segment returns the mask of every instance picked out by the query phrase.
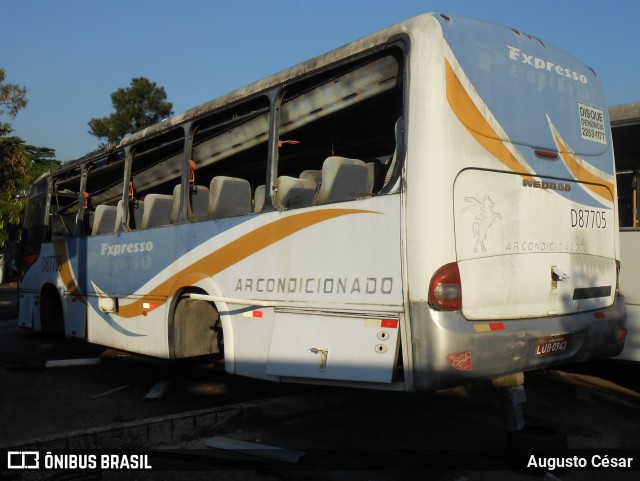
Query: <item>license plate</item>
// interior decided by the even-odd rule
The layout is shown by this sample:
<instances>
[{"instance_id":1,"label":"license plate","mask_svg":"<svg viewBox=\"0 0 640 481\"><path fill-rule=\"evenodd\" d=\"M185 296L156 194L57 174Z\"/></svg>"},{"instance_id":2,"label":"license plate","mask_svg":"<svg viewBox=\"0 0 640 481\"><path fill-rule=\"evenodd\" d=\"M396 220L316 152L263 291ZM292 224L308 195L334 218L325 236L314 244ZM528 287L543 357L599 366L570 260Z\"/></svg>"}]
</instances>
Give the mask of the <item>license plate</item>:
<instances>
[{"instance_id":1,"label":"license plate","mask_svg":"<svg viewBox=\"0 0 640 481\"><path fill-rule=\"evenodd\" d=\"M557 354L562 353L566 351L568 347L568 336L557 336L541 338L538 339L536 350L536 357L543 357Z\"/></svg>"}]
</instances>

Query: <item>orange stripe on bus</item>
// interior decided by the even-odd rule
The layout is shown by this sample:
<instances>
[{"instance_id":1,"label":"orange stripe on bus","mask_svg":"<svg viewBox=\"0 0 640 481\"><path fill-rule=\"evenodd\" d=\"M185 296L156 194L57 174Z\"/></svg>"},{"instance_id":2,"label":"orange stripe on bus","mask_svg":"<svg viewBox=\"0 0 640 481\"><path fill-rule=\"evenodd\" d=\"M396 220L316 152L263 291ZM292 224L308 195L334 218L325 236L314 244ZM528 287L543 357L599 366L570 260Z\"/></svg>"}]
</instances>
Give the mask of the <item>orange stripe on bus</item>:
<instances>
[{"instance_id":1,"label":"orange stripe on bus","mask_svg":"<svg viewBox=\"0 0 640 481\"><path fill-rule=\"evenodd\" d=\"M313 225L346 215L365 213L378 214L373 211L354 209L325 209L297 214L280 219L258 228L246 234L195 262L161 283L145 296L154 297L158 306L165 303L167 297L171 295L170 288L174 286L176 278L181 277L191 271L203 273L213 276L267 247L293 234ZM118 315L127 318L135 317L141 314L143 298L126 305L120 305ZM161 301L158 297L166 298Z\"/></svg>"},{"instance_id":2,"label":"orange stripe on bus","mask_svg":"<svg viewBox=\"0 0 640 481\"><path fill-rule=\"evenodd\" d=\"M552 130L554 138L559 148L561 156L566 166L577 180L584 183L583 187L590 190L599 196L613 202L613 194L614 188L613 184L603 179L583 168L569 151L567 147L556 132ZM599 185L592 185L594 184L601 184Z\"/></svg>"},{"instance_id":3,"label":"orange stripe on bus","mask_svg":"<svg viewBox=\"0 0 640 481\"><path fill-rule=\"evenodd\" d=\"M77 284L71 268L65 242L54 242L54 251L57 258L59 269L59 274L67 292L86 305L87 303Z\"/></svg>"},{"instance_id":4,"label":"orange stripe on bus","mask_svg":"<svg viewBox=\"0 0 640 481\"><path fill-rule=\"evenodd\" d=\"M519 162L506 146L473 101L449 62L445 58L447 99L454 112L471 135L490 153L512 171L519 173L525 178L533 179L532 175L526 174L527 169Z\"/></svg>"}]
</instances>

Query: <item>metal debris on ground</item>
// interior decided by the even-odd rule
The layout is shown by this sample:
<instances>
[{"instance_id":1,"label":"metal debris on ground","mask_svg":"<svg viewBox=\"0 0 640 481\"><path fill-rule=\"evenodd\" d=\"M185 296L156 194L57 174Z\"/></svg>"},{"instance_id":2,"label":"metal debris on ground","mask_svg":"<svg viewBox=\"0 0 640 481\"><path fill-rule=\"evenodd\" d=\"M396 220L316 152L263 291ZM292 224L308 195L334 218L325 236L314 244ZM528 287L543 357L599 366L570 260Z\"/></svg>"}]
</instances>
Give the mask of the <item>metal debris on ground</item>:
<instances>
[{"instance_id":1,"label":"metal debris on ground","mask_svg":"<svg viewBox=\"0 0 640 481\"><path fill-rule=\"evenodd\" d=\"M248 442L219 436L205 439L206 446L252 456L290 463L298 463L301 457L306 453L302 451L288 449L267 445Z\"/></svg>"},{"instance_id":2,"label":"metal debris on ground","mask_svg":"<svg viewBox=\"0 0 640 481\"><path fill-rule=\"evenodd\" d=\"M45 362L45 367L66 367L85 366L98 365L102 362L100 358L86 358L84 359L77 359L55 360L50 360Z\"/></svg>"},{"instance_id":3,"label":"metal debris on ground","mask_svg":"<svg viewBox=\"0 0 640 481\"><path fill-rule=\"evenodd\" d=\"M143 400L152 399L162 399L166 393L171 384L171 380L161 380L156 383L151 389L143 398Z\"/></svg>"},{"instance_id":4,"label":"metal debris on ground","mask_svg":"<svg viewBox=\"0 0 640 481\"><path fill-rule=\"evenodd\" d=\"M110 390L99 394L89 398L91 400L97 399L108 395L125 389L129 387L129 385L127 384Z\"/></svg>"}]
</instances>

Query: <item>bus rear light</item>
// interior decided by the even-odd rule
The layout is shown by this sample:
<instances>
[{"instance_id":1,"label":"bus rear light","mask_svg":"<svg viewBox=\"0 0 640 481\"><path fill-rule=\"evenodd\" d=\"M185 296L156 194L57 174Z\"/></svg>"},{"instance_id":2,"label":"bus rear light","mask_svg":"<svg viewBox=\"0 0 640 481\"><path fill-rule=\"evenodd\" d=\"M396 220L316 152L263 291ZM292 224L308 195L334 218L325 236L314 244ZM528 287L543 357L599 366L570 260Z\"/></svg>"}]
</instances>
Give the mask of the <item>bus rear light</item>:
<instances>
[{"instance_id":1,"label":"bus rear light","mask_svg":"<svg viewBox=\"0 0 640 481\"><path fill-rule=\"evenodd\" d=\"M23 279L29 269L34 265L38 258L37 253L32 255L26 255L22 256L19 260L19 267L18 265L19 273L18 271L20 282Z\"/></svg>"},{"instance_id":2,"label":"bus rear light","mask_svg":"<svg viewBox=\"0 0 640 481\"><path fill-rule=\"evenodd\" d=\"M616 339L617 343L622 344L625 340L627 336L627 330L625 329L620 329L616 334Z\"/></svg>"},{"instance_id":3,"label":"bus rear light","mask_svg":"<svg viewBox=\"0 0 640 481\"><path fill-rule=\"evenodd\" d=\"M30 266L35 263L38 257L37 255L27 255L22 257L22 266L25 268L31 267Z\"/></svg>"},{"instance_id":4,"label":"bus rear light","mask_svg":"<svg viewBox=\"0 0 640 481\"><path fill-rule=\"evenodd\" d=\"M556 151L549 150L543 149L534 149L534 151L535 155L544 159L555 160L559 158L559 153Z\"/></svg>"},{"instance_id":5,"label":"bus rear light","mask_svg":"<svg viewBox=\"0 0 640 481\"><path fill-rule=\"evenodd\" d=\"M459 269L457 263L450 263L441 267L432 277L429 287L428 301L431 308L440 311L446 311L461 310L462 306L462 290Z\"/></svg>"}]
</instances>

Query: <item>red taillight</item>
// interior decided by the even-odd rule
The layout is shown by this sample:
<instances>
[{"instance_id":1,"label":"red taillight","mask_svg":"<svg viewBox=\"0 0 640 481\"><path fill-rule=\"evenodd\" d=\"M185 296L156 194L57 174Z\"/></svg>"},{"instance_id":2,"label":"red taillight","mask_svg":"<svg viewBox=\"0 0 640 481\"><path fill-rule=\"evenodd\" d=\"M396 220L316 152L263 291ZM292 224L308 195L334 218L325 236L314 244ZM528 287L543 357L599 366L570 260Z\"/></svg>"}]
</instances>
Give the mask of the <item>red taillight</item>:
<instances>
[{"instance_id":1,"label":"red taillight","mask_svg":"<svg viewBox=\"0 0 640 481\"><path fill-rule=\"evenodd\" d=\"M20 259L19 272L19 277L21 281L29 269L38 259L38 255L25 255Z\"/></svg>"},{"instance_id":2,"label":"red taillight","mask_svg":"<svg viewBox=\"0 0 640 481\"><path fill-rule=\"evenodd\" d=\"M433 276L430 283L428 301L430 306L434 309L444 311L461 310L462 306L462 293L460 275L457 263L450 263L441 267Z\"/></svg>"},{"instance_id":3,"label":"red taillight","mask_svg":"<svg viewBox=\"0 0 640 481\"><path fill-rule=\"evenodd\" d=\"M552 159L554 160L559 158L559 154L557 151L553 151L544 149L535 149L534 152L536 156L541 157L547 159Z\"/></svg>"},{"instance_id":4,"label":"red taillight","mask_svg":"<svg viewBox=\"0 0 640 481\"><path fill-rule=\"evenodd\" d=\"M616 342L620 344L624 342L627 336L627 330L625 329L619 329L616 335Z\"/></svg>"},{"instance_id":5,"label":"red taillight","mask_svg":"<svg viewBox=\"0 0 640 481\"><path fill-rule=\"evenodd\" d=\"M27 255L22 257L22 265L26 268L30 266L34 263L35 263L38 257L37 255Z\"/></svg>"}]
</instances>

